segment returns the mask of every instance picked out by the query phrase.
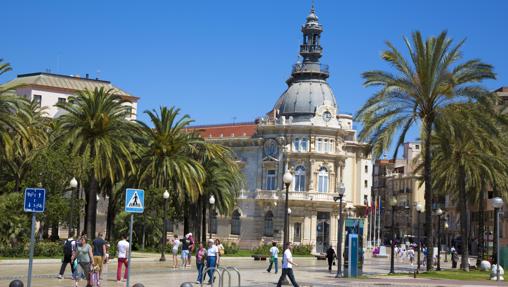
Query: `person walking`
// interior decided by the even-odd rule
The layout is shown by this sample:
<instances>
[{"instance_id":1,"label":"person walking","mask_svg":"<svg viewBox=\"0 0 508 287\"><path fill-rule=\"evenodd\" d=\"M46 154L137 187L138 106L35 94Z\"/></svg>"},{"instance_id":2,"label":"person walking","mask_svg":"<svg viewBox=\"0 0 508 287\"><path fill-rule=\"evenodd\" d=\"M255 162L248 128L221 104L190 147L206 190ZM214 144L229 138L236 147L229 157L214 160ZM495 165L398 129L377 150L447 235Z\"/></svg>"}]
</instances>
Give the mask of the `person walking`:
<instances>
[{"instance_id":1,"label":"person walking","mask_svg":"<svg viewBox=\"0 0 508 287\"><path fill-rule=\"evenodd\" d=\"M106 242L103 238L103 234L99 233L97 238L93 241L93 261L94 265L98 267L99 277L99 283L102 276L103 264L106 252Z\"/></svg>"},{"instance_id":2,"label":"person walking","mask_svg":"<svg viewBox=\"0 0 508 287\"><path fill-rule=\"evenodd\" d=\"M196 282L197 284L201 284L203 280L203 271L205 263L206 251L206 250L201 242L196 252L196 265L198 273L197 279Z\"/></svg>"},{"instance_id":3,"label":"person walking","mask_svg":"<svg viewBox=\"0 0 508 287\"><path fill-rule=\"evenodd\" d=\"M78 244L76 250L75 255L72 259L73 262L76 258L79 265L83 271L85 278L87 281L87 287L91 287L90 276L91 269L93 265L93 257L92 248L86 241L86 237L82 236L79 241L80 244ZM77 287L79 276L76 276L75 280L75 284Z\"/></svg>"},{"instance_id":4,"label":"person walking","mask_svg":"<svg viewBox=\"0 0 508 287\"><path fill-rule=\"evenodd\" d=\"M125 265L125 270L123 279L124 281L126 280L128 275L129 270L128 253L130 248L130 244L126 239L126 235L122 235L122 240L119 241L117 245L118 258L117 273L117 282L121 282L120 279L121 281L122 266Z\"/></svg>"},{"instance_id":5,"label":"person walking","mask_svg":"<svg viewBox=\"0 0 508 287\"><path fill-rule=\"evenodd\" d=\"M453 245L450 250L451 254L452 266L453 269L456 269L457 267L457 265L459 258L457 251Z\"/></svg>"},{"instance_id":6,"label":"person walking","mask_svg":"<svg viewBox=\"0 0 508 287\"><path fill-rule=\"evenodd\" d=\"M59 279L63 279L63 276L68 263L71 267L71 272L74 274L75 271L72 262L72 256L76 249L76 242L73 238L74 234L72 230L71 232L70 230L68 239L64 242L63 248L63 252L64 256L63 257L61 266L60 271L57 277Z\"/></svg>"},{"instance_id":7,"label":"person walking","mask_svg":"<svg viewBox=\"0 0 508 287\"><path fill-rule=\"evenodd\" d=\"M182 249L181 256L182 262L182 266L185 268L187 268L189 260L189 256L190 252L189 251L189 247L190 243L186 236L185 236L181 239Z\"/></svg>"},{"instance_id":8,"label":"person walking","mask_svg":"<svg viewBox=\"0 0 508 287\"><path fill-rule=\"evenodd\" d=\"M195 242L193 238L192 233L188 233L187 236L186 236L189 242L189 248L188 263L189 267L191 266L191 262L192 254L194 250L195 246Z\"/></svg>"},{"instance_id":9,"label":"person walking","mask_svg":"<svg viewBox=\"0 0 508 287\"><path fill-rule=\"evenodd\" d=\"M291 251L292 247L290 242L288 242L284 248L285 248L285 250L283 254L282 267L282 273L278 281L277 286L277 287L281 287L283 282L286 278L286 276L288 277L294 287L299 287L299 286L295 279L292 267L294 266L298 266L293 260L292 254Z\"/></svg>"},{"instance_id":10,"label":"person walking","mask_svg":"<svg viewBox=\"0 0 508 287\"><path fill-rule=\"evenodd\" d=\"M267 272L270 273L272 268L272 265L274 265L275 274L279 273L278 272L278 256L279 250L277 247L277 242L273 241L275 242L272 242L272 246L269 251L270 251L270 263L267 269Z\"/></svg>"},{"instance_id":11,"label":"person walking","mask_svg":"<svg viewBox=\"0 0 508 287\"><path fill-rule=\"evenodd\" d=\"M206 256L207 262L207 267L209 268L208 273L209 279L208 283L212 285L212 280L214 280L214 273L215 269L218 265L220 262L220 256L219 251L217 247L214 243L214 239L209 239L208 241L207 258Z\"/></svg>"},{"instance_id":12,"label":"person walking","mask_svg":"<svg viewBox=\"0 0 508 287\"><path fill-rule=\"evenodd\" d=\"M332 246L329 246L328 250L327 248L326 256L328 263L328 270L331 274L332 270L332 266L336 255L335 251Z\"/></svg>"},{"instance_id":13,"label":"person walking","mask_svg":"<svg viewBox=\"0 0 508 287\"><path fill-rule=\"evenodd\" d=\"M174 234L174 238L171 240L172 246L173 264L173 268L177 268L178 266L178 255L179 247L181 243L179 239L177 234Z\"/></svg>"}]
</instances>

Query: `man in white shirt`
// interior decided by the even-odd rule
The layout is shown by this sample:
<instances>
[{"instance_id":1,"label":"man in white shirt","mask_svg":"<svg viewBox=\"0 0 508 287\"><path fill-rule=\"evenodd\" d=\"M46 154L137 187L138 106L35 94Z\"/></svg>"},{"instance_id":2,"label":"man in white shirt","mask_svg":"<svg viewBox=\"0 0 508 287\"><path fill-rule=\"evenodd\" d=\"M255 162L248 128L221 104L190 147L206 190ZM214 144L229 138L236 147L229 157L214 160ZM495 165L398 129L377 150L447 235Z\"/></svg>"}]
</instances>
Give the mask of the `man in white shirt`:
<instances>
[{"instance_id":1,"label":"man in white shirt","mask_svg":"<svg viewBox=\"0 0 508 287\"><path fill-rule=\"evenodd\" d=\"M279 273L278 272L278 255L279 249L277 248L277 244L274 240L274 242L272 242L272 246L270 249L270 263L268 268L267 271L269 274L271 271L272 265L275 265L275 274Z\"/></svg>"},{"instance_id":2,"label":"man in white shirt","mask_svg":"<svg viewBox=\"0 0 508 287\"><path fill-rule=\"evenodd\" d=\"M117 278L117 282L121 280L122 265L126 265L125 266L124 280L126 280L128 275L128 254L130 246L129 242L126 240L126 236L122 234L122 240L118 242L117 248L118 254Z\"/></svg>"},{"instance_id":3,"label":"man in white shirt","mask_svg":"<svg viewBox=\"0 0 508 287\"><path fill-rule=\"evenodd\" d=\"M287 242L285 247L284 255L283 253L282 269L282 273L277 284L277 287L281 287L282 286L282 282L285 281L286 276L290 278L289 279L294 287L299 287L295 279L294 274L292 269L293 265L298 266L293 260L291 250L292 248L291 243Z\"/></svg>"}]
</instances>

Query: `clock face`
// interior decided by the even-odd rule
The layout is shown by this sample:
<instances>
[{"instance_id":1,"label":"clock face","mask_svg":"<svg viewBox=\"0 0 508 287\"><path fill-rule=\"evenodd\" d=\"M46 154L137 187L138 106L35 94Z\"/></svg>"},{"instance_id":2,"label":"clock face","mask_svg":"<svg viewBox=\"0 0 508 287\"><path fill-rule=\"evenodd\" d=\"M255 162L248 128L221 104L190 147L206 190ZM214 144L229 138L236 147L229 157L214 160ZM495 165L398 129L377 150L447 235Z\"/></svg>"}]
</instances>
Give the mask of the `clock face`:
<instances>
[{"instance_id":1,"label":"clock face","mask_svg":"<svg viewBox=\"0 0 508 287\"><path fill-rule=\"evenodd\" d=\"M324 121L327 122L331 120L332 116L332 114L328 111L327 111L323 113L323 117L322 115Z\"/></svg>"},{"instance_id":2,"label":"clock face","mask_svg":"<svg viewBox=\"0 0 508 287\"><path fill-rule=\"evenodd\" d=\"M267 156L271 156L273 157L277 155L278 151L278 147L277 142L273 139L267 139L264 144L264 154Z\"/></svg>"}]
</instances>

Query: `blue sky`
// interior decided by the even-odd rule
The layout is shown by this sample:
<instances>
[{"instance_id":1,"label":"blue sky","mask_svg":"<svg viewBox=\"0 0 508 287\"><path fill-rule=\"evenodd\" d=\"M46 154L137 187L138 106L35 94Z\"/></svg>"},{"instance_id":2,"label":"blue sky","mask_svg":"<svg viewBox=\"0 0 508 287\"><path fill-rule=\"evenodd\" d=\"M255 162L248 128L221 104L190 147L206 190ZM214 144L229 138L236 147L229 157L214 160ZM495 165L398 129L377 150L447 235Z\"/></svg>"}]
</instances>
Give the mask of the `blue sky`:
<instances>
[{"instance_id":1,"label":"blue sky","mask_svg":"<svg viewBox=\"0 0 508 287\"><path fill-rule=\"evenodd\" d=\"M302 38L300 29L310 8L310 0L304 0L156 1L18 1L2 2L3 22L0 29L3 39L0 56L12 64L15 71L1 77L1 81L9 80L17 74L49 70L59 73L97 76L110 81L140 98L140 118L145 119L141 111L156 108L161 105L175 105L194 118L198 124L251 121L269 111L286 86L291 66L297 59L299 45ZM508 16L508 1L429 0L425 1L354 1L316 0L316 10L324 29L322 40L324 51L323 63L330 64L331 76L329 81L337 98L340 112L355 112L374 91L362 87L361 72L373 69L389 69L379 58L387 39L403 49L402 36L419 29L426 35L435 35L446 29L451 37L457 40L468 38L463 50L465 58L479 58L494 65L498 74L498 80L486 82L486 86L492 89L508 84Z\"/></svg>"}]
</instances>

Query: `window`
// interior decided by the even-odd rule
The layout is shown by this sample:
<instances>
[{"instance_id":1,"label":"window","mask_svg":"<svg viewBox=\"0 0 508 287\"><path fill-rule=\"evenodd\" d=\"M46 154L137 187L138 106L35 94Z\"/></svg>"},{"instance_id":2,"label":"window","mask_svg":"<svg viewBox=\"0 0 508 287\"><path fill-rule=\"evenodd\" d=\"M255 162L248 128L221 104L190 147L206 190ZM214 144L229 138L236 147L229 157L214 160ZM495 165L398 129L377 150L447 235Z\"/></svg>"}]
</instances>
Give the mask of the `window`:
<instances>
[{"instance_id":1,"label":"window","mask_svg":"<svg viewBox=\"0 0 508 287\"><path fill-rule=\"evenodd\" d=\"M325 167L321 167L318 176L318 192L328 193L328 172L326 168Z\"/></svg>"},{"instance_id":2,"label":"window","mask_svg":"<svg viewBox=\"0 0 508 287\"><path fill-rule=\"evenodd\" d=\"M39 108L41 106L42 98L42 96L40 95L34 95L33 97L33 101L38 104Z\"/></svg>"},{"instance_id":3,"label":"window","mask_svg":"<svg viewBox=\"0 0 508 287\"><path fill-rule=\"evenodd\" d=\"M368 180L364 180L364 187L367 188L368 186Z\"/></svg>"},{"instance_id":4,"label":"window","mask_svg":"<svg viewBox=\"0 0 508 287\"><path fill-rule=\"evenodd\" d=\"M266 180L266 189L269 190L275 190L275 170L269 170L267 171Z\"/></svg>"},{"instance_id":5,"label":"window","mask_svg":"<svg viewBox=\"0 0 508 287\"><path fill-rule=\"evenodd\" d=\"M419 150L419 145L415 145L415 149L418 150Z\"/></svg>"},{"instance_id":6,"label":"window","mask_svg":"<svg viewBox=\"0 0 508 287\"><path fill-rule=\"evenodd\" d=\"M212 211L212 216L211 214L210 220L209 233L217 234L217 213L214 211Z\"/></svg>"},{"instance_id":7,"label":"window","mask_svg":"<svg viewBox=\"0 0 508 287\"><path fill-rule=\"evenodd\" d=\"M132 107L128 106L126 107L126 111L129 117L132 116Z\"/></svg>"},{"instance_id":8,"label":"window","mask_svg":"<svg viewBox=\"0 0 508 287\"><path fill-rule=\"evenodd\" d=\"M365 173L368 173L368 165L365 165L364 170Z\"/></svg>"},{"instance_id":9,"label":"window","mask_svg":"<svg viewBox=\"0 0 508 287\"><path fill-rule=\"evenodd\" d=\"M174 228L173 223L171 220L166 220L166 231L169 232L174 232Z\"/></svg>"},{"instance_id":10,"label":"window","mask_svg":"<svg viewBox=\"0 0 508 287\"><path fill-rule=\"evenodd\" d=\"M295 191L304 191L306 190L305 183L305 168L302 166L297 166L295 170L294 181L294 187Z\"/></svg>"},{"instance_id":11,"label":"window","mask_svg":"<svg viewBox=\"0 0 508 287\"><path fill-rule=\"evenodd\" d=\"M66 103L66 98L60 98L59 96L58 101L58 103Z\"/></svg>"},{"instance_id":12,"label":"window","mask_svg":"<svg viewBox=\"0 0 508 287\"><path fill-rule=\"evenodd\" d=\"M326 139L324 141L324 152L330 152L330 148L329 141L330 140Z\"/></svg>"},{"instance_id":13,"label":"window","mask_svg":"<svg viewBox=\"0 0 508 287\"><path fill-rule=\"evenodd\" d=\"M316 150L318 152L322 152L323 150L323 140L320 138L317 139Z\"/></svg>"},{"instance_id":14,"label":"window","mask_svg":"<svg viewBox=\"0 0 508 287\"><path fill-rule=\"evenodd\" d=\"M264 236L272 237L273 235L273 213L270 211L269 211L265 214L264 223Z\"/></svg>"},{"instance_id":15,"label":"window","mask_svg":"<svg viewBox=\"0 0 508 287\"><path fill-rule=\"evenodd\" d=\"M231 234L236 235L240 235L241 226L240 219L240 214L238 210L234 210L231 221Z\"/></svg>"},{"instance_id":16,"label":"window","mask_svg":"<svg viewBox=\"0 0 508 287\"><path fill-rule=\"evenodd\" d=\"M308 149L308 139L306 138L295 138L293 141L293 151L296 152L306 152Z\"/></svg>"},{"instance_id":17,"label":"window","mask_svg":"<svg viewBox=\"0 0 508 287\"><path fill-rule=\"evenodd\" d=\"M295 138L293 141L293 151L295 151L295 152L300 150L300 140L299 138Z\"/></svg>"},{"instance_id":18,"label":"window","mask_svg":"<svg viewBox=\"0 0 508 287\"><path fill-rule=\"evenodd\" d=\"M296 242L301 242L301 223L295 223L294 226L294 236L293 241Z\"/></svg>"},{"instance_id":19,"label":"window","mask_svg":"<svg viewBox=\"0 0 508 287\"><path fill-rule=\"evenodd\" d=\"M306 138L302 138L301 141L301 151L308 151L308 139Z\"/></svg>"}]
</instances>

